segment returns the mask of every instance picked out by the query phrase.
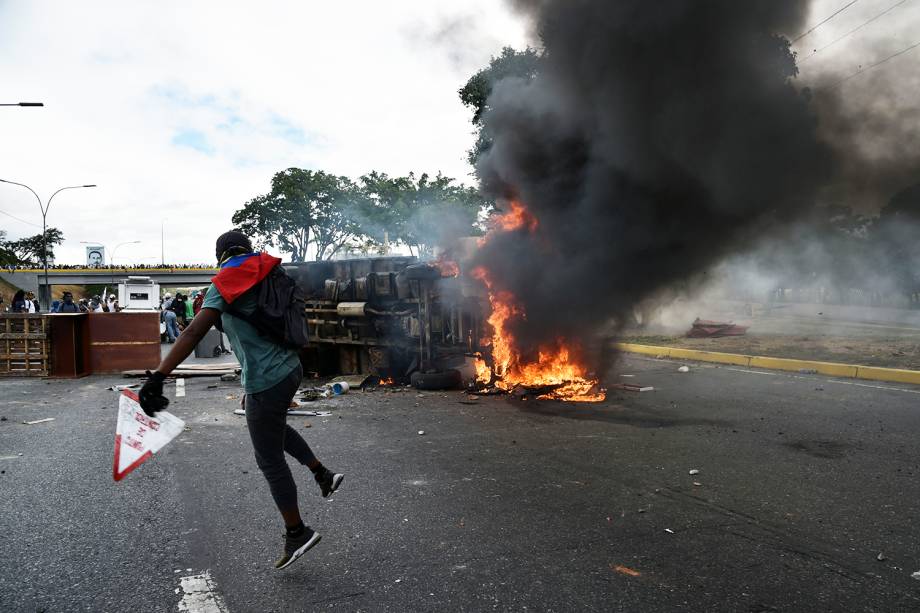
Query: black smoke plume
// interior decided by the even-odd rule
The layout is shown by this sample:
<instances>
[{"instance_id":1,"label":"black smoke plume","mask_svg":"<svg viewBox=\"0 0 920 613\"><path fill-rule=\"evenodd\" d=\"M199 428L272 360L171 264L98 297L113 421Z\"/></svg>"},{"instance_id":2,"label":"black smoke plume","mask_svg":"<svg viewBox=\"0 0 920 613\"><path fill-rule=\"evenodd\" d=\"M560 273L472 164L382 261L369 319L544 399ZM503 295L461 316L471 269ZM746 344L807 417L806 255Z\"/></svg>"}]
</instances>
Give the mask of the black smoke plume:
<instances>
[{"instance_id":1,"label":"black smoke plume","mask_svg":"<svg viewBox=\"0 0 920 613\"><path fill-rule=\"evenodd\" d=\"M485 191L500 201L519 200L538 218L538 229L495 234L476 257L488 270L495 287L514 293L527 314L511 323L520 347L532 349L561 337L589 344L593 335L613 318L623 324L633 306L660 288L689 277L759 234L764 227L796 216L810 207L835 166L831 152L816 136L817 122L807 95L794 86L795 64L787 39L778 33L800 33L808 3L796 0L762 2L665 0L520 0L514 5L531 16L544 42L545 54L539 76L528 82L508 78L494 85L483 127L493 144L476 166Z\"/></svg>"}]
</instances>

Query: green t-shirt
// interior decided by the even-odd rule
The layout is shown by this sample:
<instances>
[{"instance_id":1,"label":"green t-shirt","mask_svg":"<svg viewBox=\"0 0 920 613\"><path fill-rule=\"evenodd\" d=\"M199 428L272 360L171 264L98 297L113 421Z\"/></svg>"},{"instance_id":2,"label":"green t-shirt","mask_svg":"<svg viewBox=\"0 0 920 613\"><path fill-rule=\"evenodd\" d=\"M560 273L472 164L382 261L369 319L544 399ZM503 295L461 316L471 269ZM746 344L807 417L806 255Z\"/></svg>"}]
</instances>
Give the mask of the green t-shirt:
<instances>
[{"instance_id":1,"label":"green t-shirt","mask_svg":"<svg viewBox=\"0 0 920 613\"><path fill-rule=\"evenodd\" d=\"M201 307L215 309L221 312L221 323L242 366L242 385L247 394L259 393L272 387L289 375L300 363L297 351L280 346L258 332L252 325L240 318L226 313L227 304L215 286L210 284ZM255 311L256 305L256 287L235 299L234 308L247 315Z\"/></svg>"}]
</instances>

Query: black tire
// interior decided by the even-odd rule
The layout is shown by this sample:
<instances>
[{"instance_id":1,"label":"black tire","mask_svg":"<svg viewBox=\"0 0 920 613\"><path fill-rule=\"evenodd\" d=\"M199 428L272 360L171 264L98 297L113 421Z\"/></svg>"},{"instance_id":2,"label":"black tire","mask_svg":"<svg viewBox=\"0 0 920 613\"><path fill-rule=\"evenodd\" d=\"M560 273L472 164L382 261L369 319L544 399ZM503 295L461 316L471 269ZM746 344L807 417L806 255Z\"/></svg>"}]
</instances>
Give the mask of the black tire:
<instances>
[{"instance_id":1,"label":"black tire","mask_svg":"<svg viewBox=\"0 0 920 613\"><path fill-rule=\"evenodd\" d=\"M461 384L461 374L458 370L452 369L431 373L423 373L419 371L413 372L410 378L410 382L416 389L423 390L446 390L459 388Z\"/></svg>"}]
</instances>

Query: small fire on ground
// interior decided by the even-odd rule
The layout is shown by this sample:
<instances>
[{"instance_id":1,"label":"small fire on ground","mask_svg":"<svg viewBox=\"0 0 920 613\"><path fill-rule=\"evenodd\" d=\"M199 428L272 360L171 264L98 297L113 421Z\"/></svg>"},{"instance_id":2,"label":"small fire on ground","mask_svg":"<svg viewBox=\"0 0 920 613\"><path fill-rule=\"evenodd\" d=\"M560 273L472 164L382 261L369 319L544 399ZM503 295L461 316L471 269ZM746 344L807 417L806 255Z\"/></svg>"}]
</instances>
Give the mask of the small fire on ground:
<instances>
[{"instance_id":1,"label":"small fire on ground","mask_svg":"<svg viewBox=\"0 0 920 613\"><path fill-rule=\"evenodd\" d=\"M586 368L580 363L581 347L576 343L559 337L551 345L539 347L535 353L536 359L526 360L510 329L512 321L525 317L525 312L512 293L495 287L487 269L481 265L470 273L485 284L488 291L491 311L488 321L492 329L491 346L492 368L481 358L476 359L477 380L486 385L492 380L499 389L510 391L517 387L534 390L538 398L578 402L600 402L606 398L605 390L599 388L597 379L589 376ZM520 231L535 232L539 225L537 219L519 202L511 202L509 211L498 217L490 231L482 240L486 243L494 233Z\"/></svg>"}]
</instances>

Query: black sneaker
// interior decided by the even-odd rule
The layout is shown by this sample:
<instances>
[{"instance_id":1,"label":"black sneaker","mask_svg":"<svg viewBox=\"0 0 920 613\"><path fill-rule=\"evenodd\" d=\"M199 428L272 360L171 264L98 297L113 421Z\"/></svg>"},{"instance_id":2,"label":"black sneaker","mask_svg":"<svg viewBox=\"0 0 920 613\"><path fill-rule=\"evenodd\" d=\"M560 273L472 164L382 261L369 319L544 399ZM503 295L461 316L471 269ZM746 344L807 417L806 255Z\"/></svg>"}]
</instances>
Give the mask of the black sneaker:
<instances>
[{"instance_id":1,"label":"black sneaker","mask_svg":"<svg viewBox=\"0 0 920 613\"><path fill-rule=\"evenodd\" d=\"M306 525L303 531L299 536L284 535L284 549L282 557L275 562L275 569L283 569L290 565L315 545L321 540L321 535Z\"/></svg>"},{"instance_id":2,"label":"black sneaker","mask_svg":"<svg viewBox=\"0 0 920 613\"><path fill-rule=\"evenodd\" d=\"M335 473L325 468L323 472L315 475L315 479L320 486L322 491L322 495L324 498L337 490L344 478L344 474Z\"/></svg>"}]
</instances>

